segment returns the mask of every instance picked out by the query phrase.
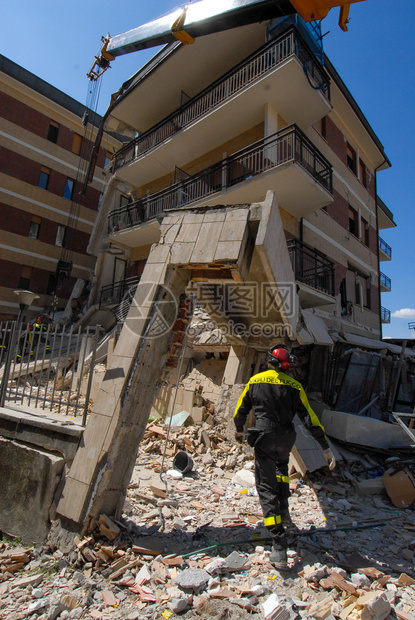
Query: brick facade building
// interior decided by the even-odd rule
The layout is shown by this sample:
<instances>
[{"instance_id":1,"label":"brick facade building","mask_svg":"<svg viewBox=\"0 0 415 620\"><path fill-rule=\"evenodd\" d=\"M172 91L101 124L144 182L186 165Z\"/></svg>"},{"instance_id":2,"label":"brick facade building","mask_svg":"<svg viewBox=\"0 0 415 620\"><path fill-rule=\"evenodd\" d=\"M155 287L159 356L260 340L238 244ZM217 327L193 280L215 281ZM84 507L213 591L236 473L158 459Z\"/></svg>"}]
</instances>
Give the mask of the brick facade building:
<instances>
[{"instance_id":1,"label":"brick facade building","mask_svg":"<svg viewBox=\"0 0 415 620\"><path fill-rule=\"evenodd\" d=\"M80 193L84 171L88 164L92 144L101 118L90 110L87 125L82 125L86 107L0 54L0 319L14 318L18 312L18 300L13 291L20 288L30 290L40 296L27 314L47 312L64 308L77 279L87 282L94 268L95 258L86 254L86 250L105 182L104 168L107 155L120 146L110 135L105 135L99 155L94 179L83 197ZM58 287L57 274L59 261L73 263L69 276Z\"/></svg>"}]
</instances>

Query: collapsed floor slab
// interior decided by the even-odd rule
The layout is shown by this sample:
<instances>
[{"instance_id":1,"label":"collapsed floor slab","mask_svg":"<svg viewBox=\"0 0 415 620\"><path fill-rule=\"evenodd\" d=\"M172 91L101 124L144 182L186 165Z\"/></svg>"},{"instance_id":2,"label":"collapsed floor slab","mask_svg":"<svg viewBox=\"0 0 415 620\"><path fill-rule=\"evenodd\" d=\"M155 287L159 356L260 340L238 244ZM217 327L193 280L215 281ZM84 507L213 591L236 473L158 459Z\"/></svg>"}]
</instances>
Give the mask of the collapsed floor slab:
<instances>
[{"instance_id":1,"label":"collapsed floor slab","mask_svg":"<svg viewBox=\"0 0 415 620\"><path fill-rule=\"evenodd\" d=\"M274 194L269 192L264 203L174 212L162 221L160 242L153 245L129 312L105 375L80 447L69 472L57 508L58 514L85 529L89 520L97 518L102 512L118 515L123 505L125 493L134 465L138 446L144 431L158 387L169 348L171 333L176 320L179 300L189 281L242 282L246 279L253 264L256 279L278 282L275 271L275 243L283 233ZM291 334L296 323L298 310L285 307L285 299L281 297L278 308L279 318L286 323ZM280 275L285 283L288 275L293 282L293 274L288 272L289 263L288 252Z\"/></svg>"}]
</instances>

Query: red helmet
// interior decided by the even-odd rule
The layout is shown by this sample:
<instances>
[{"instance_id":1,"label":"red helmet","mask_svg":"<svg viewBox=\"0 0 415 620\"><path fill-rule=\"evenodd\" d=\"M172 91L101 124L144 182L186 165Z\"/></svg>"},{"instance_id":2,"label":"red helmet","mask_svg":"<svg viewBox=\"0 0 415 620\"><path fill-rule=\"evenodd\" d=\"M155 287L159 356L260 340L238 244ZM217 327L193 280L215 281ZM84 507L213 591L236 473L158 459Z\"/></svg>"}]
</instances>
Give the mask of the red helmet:
<instances>
[{"instance_id":1,"label":"red helmet","mask_svg":"<svg viewBox=\"0 0 415 620\"><path fill-rule=\"evenodd\" d=\"M43 322L43 317L38 317L36 321L38 324L44 323Z\"/></svg>"},{"instance_id":2,"label":"red helmet","mask_svg":"<svg viewBox=\"0 0 415 620\"><path fill-rule=\"evenodd\" d=\"M269 357L269 363L273 366L277 368L281 368L282 370L286 370L290 365L291 360L290 358L290 354L287 348L283 345L276 345L270 348L268 353Z\"/></svg>"}]
</instances>

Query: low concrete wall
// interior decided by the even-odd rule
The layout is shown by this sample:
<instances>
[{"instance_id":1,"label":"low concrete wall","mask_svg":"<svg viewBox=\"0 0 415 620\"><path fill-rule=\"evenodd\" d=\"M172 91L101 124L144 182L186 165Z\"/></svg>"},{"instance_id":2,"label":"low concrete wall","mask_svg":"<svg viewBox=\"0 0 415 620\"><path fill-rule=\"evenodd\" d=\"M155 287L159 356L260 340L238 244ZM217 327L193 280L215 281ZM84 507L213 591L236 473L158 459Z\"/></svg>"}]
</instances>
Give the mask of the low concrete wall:
<instances>
[{"instance_id":1,"label":"low concrete wall","mask_svg":"<svg viewBox=\"0 0 415 620\"><path fill-rule=\"evenodd\" d=\"M64 459L40 449L26 445L0 437L0 529L7 534L20 537L25 542L43 543L46 539L50 528L50 521L49 517L54 495L64 467Z\"/></svg>"},{"instance_id":2,"label":"low concrete wall","mask_svg":"<svg viewBox=\"0 0 415 620\"><path fill-rule=\"evenodd\" d=\"M58 486L62 479L64 467L71 464L85 429L75 424L70 424L64 419L59 420L32 413L0 408L0 529L3 533L19 537L25 542L44 543L47 538L55 512L54 498Z\"/></svg>"},{"instance_id":3,"label":"low concrete wall","mask_svg":"<svg viewBox=\"0 0 415 620\"><path fill-rule=\"evenodd\" d=\"M64 458L65 462L71 462L75 455L81 437L83 433L83 428L75 424L69 424L65 419L60 420L49 418L45 415L35 414L29 412L0 408L0 436L42 448L53 453L58 453Z\"/></svg>"}]
</instances>

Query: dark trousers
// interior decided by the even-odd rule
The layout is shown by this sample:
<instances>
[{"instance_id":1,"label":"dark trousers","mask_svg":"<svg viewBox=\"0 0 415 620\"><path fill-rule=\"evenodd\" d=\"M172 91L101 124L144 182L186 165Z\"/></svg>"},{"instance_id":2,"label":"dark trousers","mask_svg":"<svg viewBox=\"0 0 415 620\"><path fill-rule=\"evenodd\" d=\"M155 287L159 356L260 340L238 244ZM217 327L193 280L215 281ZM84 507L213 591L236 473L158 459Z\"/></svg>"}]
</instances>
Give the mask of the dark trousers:
<instances>
[{"instance_id":1,"label":"dark trousers","mask_svg":"<svg viewBox=\"0 0 415 620\"><path fill-rule=\"evenodd\" d=\"M259 438L255 445L255 472L256 486L264 518L265 527L273 534L282 531L281 518L281 510L288 510L289 485L281 481L281 477L288 478L288 463L290 453L295 441L296 433L294 427L289 427L280 431L264 432Z\"/></svg>"}]
</instances>

